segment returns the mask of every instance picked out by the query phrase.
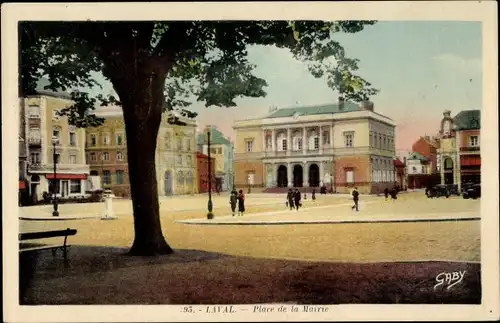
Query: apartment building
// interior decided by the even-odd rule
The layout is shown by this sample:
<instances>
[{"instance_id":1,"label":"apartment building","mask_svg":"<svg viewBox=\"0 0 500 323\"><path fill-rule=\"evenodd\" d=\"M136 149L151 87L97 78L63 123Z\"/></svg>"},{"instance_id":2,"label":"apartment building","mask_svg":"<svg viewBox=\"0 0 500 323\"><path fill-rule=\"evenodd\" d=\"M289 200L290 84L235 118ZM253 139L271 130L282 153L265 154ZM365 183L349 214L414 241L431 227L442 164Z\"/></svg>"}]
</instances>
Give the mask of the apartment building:
<instances>
[{"instance_id":1,"label":"apartment building","mask_svg":"<svg viewBox=\"0 0 500 323\"><path fill-rule=\"evenodd\" d=\"M159 196L183 194L195 194L198 190L197 183L195 179L196 173L195 122L191 120L183 120L187 126L170 125L167 120L168 116L163 114L157 140L156 159L156 169ZM104 124L98 127L88 128L86 132L87 140L86 154L88 163L90 167L90 174L101 176L103 188L112 190L116 196L130 197L130 186L128 168L125 126L123 118L118 109L105 109L110 112L99 111L95 114L105 119Z\"/></svg>"},{"instance_id":2,"label":"apartment building","mask_svg":"<svg viewBox=\"0 0 500 323\"><path fill-rule=\"evenodd\" d=\"M480 145L480 110L465 110L458 113L455 117L451 118L451 110L444 111L440 129L441 143L438 152L438 156L441 181L442 184L457 184L460 190L463 184L469 182L480 183L481 164Z\"/></svg>"},{"instance_id":3,"label":"apartment building","mask_svg":"<svg viewBox=\"0 0 500 323\"><path fill-rule=\"evenodd\" d=\"M85 161L85 130L69 125L67 118L56 115L58 111L71 105L72 102L68 94L48 91L39 91L39 94L21 99L22 112L21 118L24 118L24 127L27 155L28 156L26 178L29 184L29 193L33 201L42 199L44 192L52 194L54 186L58 198L69 198L85 195L86 179L89 172L89 168ZM54 163L57 168L54 176Z\"/></svg>"},{"instance_id":4,"label":"apartment building","mask_svg":"<svg viewBox=\"0 0 500 323\"><path fill-rule=\"evenodd\" d=\"M367 102L360 105L340 100L338 103L313 106L285 108L270 112L267 116L261 118L236 121L233 127L236 133L235 160L236 186L262 186L267 188L308 187L326 186L337 192L349 192L355 185L362 193L373 193L380 192L385 188L394 186L395 176L393 160L395 156L395 123L389 118L374 111L373 103Z\"/></svg>"}]
</instances>

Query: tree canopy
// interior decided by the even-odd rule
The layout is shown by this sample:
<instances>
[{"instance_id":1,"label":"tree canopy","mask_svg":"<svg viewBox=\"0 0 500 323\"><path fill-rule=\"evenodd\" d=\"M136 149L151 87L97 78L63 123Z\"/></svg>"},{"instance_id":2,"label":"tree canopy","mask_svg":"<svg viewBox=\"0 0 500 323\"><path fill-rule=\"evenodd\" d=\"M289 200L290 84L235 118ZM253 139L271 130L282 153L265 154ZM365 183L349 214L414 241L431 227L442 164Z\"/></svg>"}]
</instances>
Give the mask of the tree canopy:
<instances>
[{"instance_id":1,"label":"tree canopy","mask_svg":"<svg viewBox=\"0 0 500 323\"><path fill-rule=\"evenodd\" d=\"M334 38L336 33L358 33L375 21L199 21L136 21L114 22L95 21L59 22L30 22L19 23L20 53L20 96L35 94L37 82L43 76L49 80L46 90L67 91L74 89L71 94L74 103L59 113L67 116L70 123L79 127L88 127L101 124L103 120L92 113L96 106L121 105L123 112L127 142L127 157L133 208L135 237L130 253L140 255L168 254L172 252L163 235L160 222L155 162L156 143L162 114L165 110L179 112L170 116L170 123L182 123L176 115L192 118L197 116L189 108L191 98L205 103L206 107L234 107L236 97L265 97L266 81L254 75L254 66L247 60L248 47L254 45L276 46L290 51L295 58L305 63L313 76L326 78L328 86L345 100L357 102L367 100L378 91L370 83L357 74L359 61L346 55L344 48ZM92 97L88 89L101 86L93 77L93 72L99 72L111 82L118 97L100 95Z\"/></svg>"},{"instance_id":2,"label":"tree canopy","mask_svg":"<svg viewBox=\"0 0 500 323\"><path fill-rule=\"evenodd\" d=\"M119 78L132 76L149 61L149 67L165 74L164 108L168 110L177 109L184 117L197 117L188 107L193 103L187 98L194 97L208 106L231 107L236 105L235 97L265 97L266 81L253 75L254 66L247 59L247 47L253 45L267 45L288 49L295 58L305 63L314 77L326 77L328 86L334 91L341 93L344 99L359 102L367 100L378 92L370 83L357 74L359 60L347 57L344 48L333 38L336 33L357 33L375 21L254 21L124 22L87 22L24 22L20 24L21 59L20 64L20 92L27 95L35 93L37 80L46 75L50 83L46 89L65 91L76 88L88 88L101 87L92 76L92 72L100 72L115 85ZM90 113L95 106L120 105L120 101L111 95L91 97L88 91L81 90L71 92L75 104L64 112L73 124L82 127L99 124L101 120Z\"/></svg>"}]
</instances>

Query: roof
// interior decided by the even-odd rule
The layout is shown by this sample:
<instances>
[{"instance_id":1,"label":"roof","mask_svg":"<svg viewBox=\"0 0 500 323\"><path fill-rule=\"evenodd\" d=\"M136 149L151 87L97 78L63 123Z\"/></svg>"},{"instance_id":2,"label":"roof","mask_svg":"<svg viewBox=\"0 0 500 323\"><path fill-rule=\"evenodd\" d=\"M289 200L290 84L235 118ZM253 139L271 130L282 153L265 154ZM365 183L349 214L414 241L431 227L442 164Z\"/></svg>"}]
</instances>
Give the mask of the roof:
<instances>
[{"instance_id":1,"label":"roof","mask_svg":"<svg viewBox=\"0 0 500 323\"><path fill-rule=\"evenodd\" d=\"M428 159L424 156L421 154L417 152L412 152L407 159L408 160L413 160L428 161Z\"/></svg>"},{"instance_id":2,"label":"roof","mask_svg":"<svg viewBox=\"0 0 500 323\"><path fill-rule=\"evenodd\" d=\"M43 95L56 97L66 99L71 99L71 94L67 92L61 91L63 90L54 91L50 90L46 90L44 87L50 84L49 80L46 78L42 78L38 80L37 84L36 91L39 95Z\"/></svg>"},{"instance_id":3,"label":"roof","mask_svg":"<svg viewBox=\"0 0 500 323\"><path fill-rule=\"evenodd\" d=\"M403 162L398 158L397 158L393 160L393 163L395 167L403 167L405 166Z\"/></svg>"},{"instance_id":4,"label":"roof","mask_svg":"<svg viewBox=\"0 0 500 323\"><path fill-rule=\"evenodd\" d=\"M220 144L223 145L230 145L232 144L224 135L221 131L216 128L213 127L211 133L210 139L210 143L214 145ZM204 133L200 133L197 137L197 144L202 146L205 142Z\"/></svg>"},{"instance_id":5,"label":"roof","mask_svg":"<svg viewBox=\"0 0 500 323\"><path fill-rule=\"evenodd\" d=\"M315 115L328 114L348 112L361 111L365 110L357 104L352 102L345 102L342 110L339 109L339 104L329 104L308 106L304 106L287 108L283 108L276 111L267 116L267 118L293 117L296 113L300 115Z\"/></svg>"},{"instance_id":6,"label":"roof","mask_svg":"<svg viewBox=\"0 0 500 323\"><path fill-rule=\"evenodd\" d=\"M471 130L480 129L480 110L464 110L460 112L454 117L454 121L456 128L456 130Z\"/></svg>"},{"instance_id":7,"label":"roof","mask_svg":"<svg viewBox=\"0 0 500 323\"><path fill-rule=\"evenodd\" d=\"M203 158L207 159L208 157L209 156L198 151L197 152L197 158ZM211 159L215 159L216 158L211 156Z\"/></svg>"}]
</instances>

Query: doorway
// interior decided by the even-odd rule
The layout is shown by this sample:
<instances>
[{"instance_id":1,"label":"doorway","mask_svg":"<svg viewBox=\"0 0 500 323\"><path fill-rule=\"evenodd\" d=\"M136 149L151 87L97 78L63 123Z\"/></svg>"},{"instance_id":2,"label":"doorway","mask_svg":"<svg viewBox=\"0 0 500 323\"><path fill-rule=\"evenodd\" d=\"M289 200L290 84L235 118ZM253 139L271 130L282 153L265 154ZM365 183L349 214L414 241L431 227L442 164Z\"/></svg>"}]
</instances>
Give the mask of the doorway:
<instances>
[{"instance_id":1,"label":"doorway","mask_svg":"<svg viewBox=\"0 0 500 323\"><path fill-rule=\"evenodd\" d=\"M312 187L319 187L320 181L319 166L316 164L311 164L309 168L309 186Z\"/></svg>"},{"instance_id":2,"label":"doorway","mask_svg":"<svg viewBox=\"0 0 500 323\"><path fill-rule=\"evenodd\" d=\"M173 180L172 175L170 171L166 171L164 175L164 187L165 195L167 196L172 195L173 185Z\"/></svg>"},{"instance_id":3,"label":"doorway","mask_svg":"<svg viewBox=\"0 0 500 323\"><path fill-rule=\"evenodd\" d=\"M303 185L303 167L300 165L295 165L293 169L293 186L296 187L302 187Z\"/></svg>"},{"instance_id":4,"label":"doorway","mask_svg":"<svg viewBox=\"0 0 500 323\"><path fill-rule=\"evenodd\" d=\"M277 186L280 187L287 187L288 182L287 167L283 165L280 165L277 170Z\"/></svg>"}]
</instances>

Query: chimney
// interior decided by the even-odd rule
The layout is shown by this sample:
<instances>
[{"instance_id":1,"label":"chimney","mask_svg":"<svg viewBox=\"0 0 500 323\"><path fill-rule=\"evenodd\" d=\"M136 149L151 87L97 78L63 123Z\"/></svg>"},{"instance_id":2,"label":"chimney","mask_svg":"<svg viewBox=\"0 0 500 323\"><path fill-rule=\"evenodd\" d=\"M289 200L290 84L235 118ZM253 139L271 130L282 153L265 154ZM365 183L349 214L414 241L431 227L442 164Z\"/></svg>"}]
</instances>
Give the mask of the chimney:
<instances>
[{"instance_id":1,"label":"chimney","mask_svg":"<svg viewBox=\"0 0 500 323\"><path fill-rule=\"evenodd\" d=\"M429 142L430 142L430 136L426 135L425 137L424 135L424 139Z\"/></svg>"},{"instance_id":2,"label":"chimney","mask_svg":"<svg viewBox=\"0 0 500 323\"><path fill-rule=\"evenodd\" d=\"M344 105L345 101L343 97L341 96L339 96L338 100L339 110L342 111L344 110Z\"/></svg>"}]
</instances>

